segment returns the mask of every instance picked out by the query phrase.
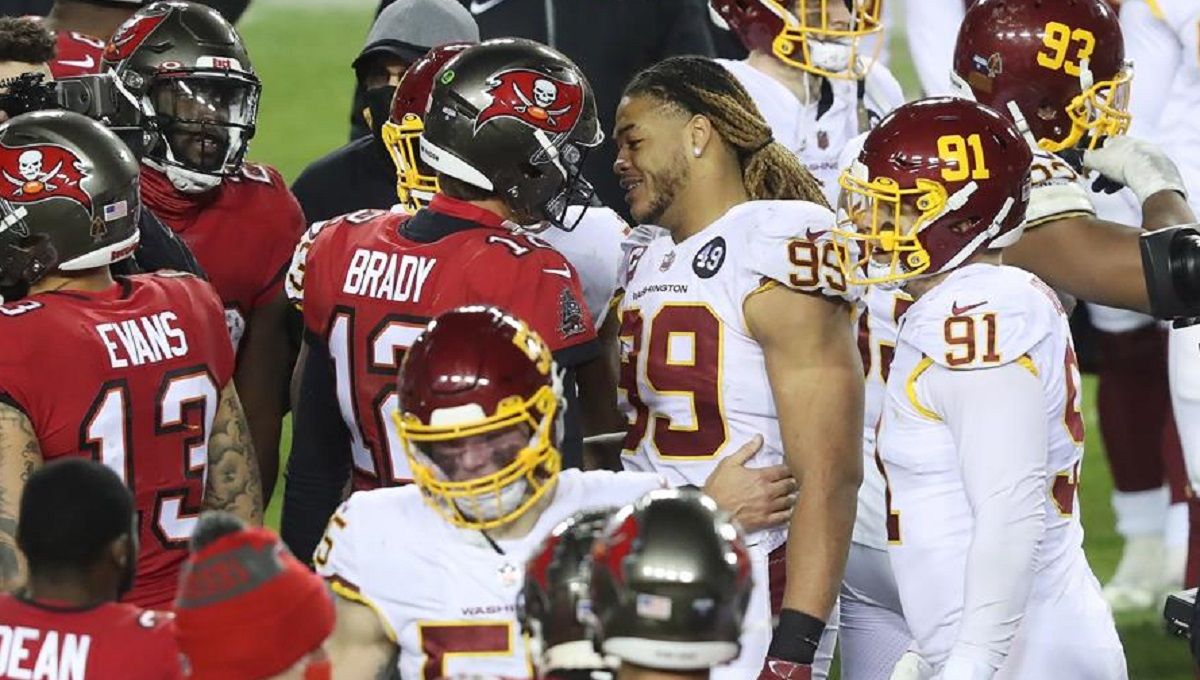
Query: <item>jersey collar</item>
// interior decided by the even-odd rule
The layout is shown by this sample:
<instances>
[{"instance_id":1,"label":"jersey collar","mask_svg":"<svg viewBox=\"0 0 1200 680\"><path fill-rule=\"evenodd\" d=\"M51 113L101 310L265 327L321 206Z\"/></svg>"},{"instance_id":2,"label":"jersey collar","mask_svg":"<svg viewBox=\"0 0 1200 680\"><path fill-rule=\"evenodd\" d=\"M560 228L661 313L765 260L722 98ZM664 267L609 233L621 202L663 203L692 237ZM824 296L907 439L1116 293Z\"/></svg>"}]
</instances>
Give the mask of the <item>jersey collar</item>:
<instances>
[{"instance_id":1,"label":"jersey collar","mask_svg":"<svg viewBox=\"0 0 1200 680\"><path fill-rule=\"evenodd\" d=\"M433 198L427 208L432 212L472 222L478 225L496 229L510 230L509 222L493 212L467 202L438 193Z\"/></svg>"}]
</instances>

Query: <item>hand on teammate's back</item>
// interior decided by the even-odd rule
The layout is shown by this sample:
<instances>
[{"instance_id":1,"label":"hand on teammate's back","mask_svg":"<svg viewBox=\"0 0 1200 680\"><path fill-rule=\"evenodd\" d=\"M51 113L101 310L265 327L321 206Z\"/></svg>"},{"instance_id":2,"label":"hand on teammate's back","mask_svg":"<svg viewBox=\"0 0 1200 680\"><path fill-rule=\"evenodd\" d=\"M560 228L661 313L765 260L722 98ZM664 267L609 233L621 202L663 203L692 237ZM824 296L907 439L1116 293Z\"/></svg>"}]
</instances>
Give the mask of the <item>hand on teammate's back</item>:
<instances>
[{"instance_id":1,"label":"hand on teammate's back","mask_svg":"<svg viewBox=\"0 0 1200 680\"><path fill-rule=\"evenodd\" d=\"M731 514L748 534L787 522L791 515L796 485L787 467L781 464L762 468L747 467L747 463L762 447L763 439L761 435L756 435L731 455L721 461L705 483L703 491L713 498L722 509Z\"/></svg>"}]
</instances>

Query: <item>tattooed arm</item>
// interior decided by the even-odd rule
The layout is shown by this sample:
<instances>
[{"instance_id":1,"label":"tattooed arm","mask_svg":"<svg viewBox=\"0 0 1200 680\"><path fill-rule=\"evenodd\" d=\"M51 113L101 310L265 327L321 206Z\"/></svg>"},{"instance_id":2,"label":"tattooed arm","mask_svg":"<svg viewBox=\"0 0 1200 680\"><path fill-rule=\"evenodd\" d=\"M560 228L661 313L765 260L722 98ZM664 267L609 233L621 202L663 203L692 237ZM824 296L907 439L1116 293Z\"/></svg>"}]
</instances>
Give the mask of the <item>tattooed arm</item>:
<instances>
[{"instance_id":1,"label":"tattooed arm","mask_svg":"<svg viewBox=\"0 0 1200 680\"><path fill-rule=\"evenodd\" d=\"M208 477L204 500L205 510L221 510L230 512L252 525L261 527L263 520L263 500L260 474L247 423L234 382L230 381L223 390L208 444Z\"/></svg>"},{"instance_id":2,"label":"tattooed arm","mask_svg":"<svg viewBox=\"0 0 1200 680\"><path fill-rule=\"evenodd\" d=\"M0 589L7 591L23 585L26 577L26 569L16 543L18 513L22 490L31 473L42 464L42 455L32 424L22 411L7 401L0 400Z\"/></svg>"}]
</instances>

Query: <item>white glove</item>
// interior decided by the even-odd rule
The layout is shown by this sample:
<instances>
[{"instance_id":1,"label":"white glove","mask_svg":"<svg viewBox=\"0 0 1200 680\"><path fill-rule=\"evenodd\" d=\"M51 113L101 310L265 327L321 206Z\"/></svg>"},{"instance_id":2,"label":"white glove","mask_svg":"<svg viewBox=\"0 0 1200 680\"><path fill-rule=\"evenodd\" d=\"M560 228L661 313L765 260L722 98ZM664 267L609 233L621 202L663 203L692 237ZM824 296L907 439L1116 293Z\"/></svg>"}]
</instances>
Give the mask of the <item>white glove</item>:
<instances>
[{"instance_id":1,"label":"white glove","mask_svg":"<svg viewBox=\"0 0 1200 680\"><path fill-rule=\"evenodd\" d=\"M895 666L889 680L931 680L934 676L934 668L915 652L907 651L900 659Z\"/></svg>"},{"instance_id":2,"label":"white glove","mask_svg":"<svg viewBox=\"0 0 1200 680\"><path fill-rule=\"evenodd\" d=\"M1126 186L1134 192L1141 204L1154 194L1166 190L1176 191L1186 198L1187 194L1183 180L1176 166L1159 147L1146 141L1126 136L1106 137L1103 147L1084 152L1083 162L1085 167L1098 172L1108 179Z\"/></svg>"},{"instance_id":3,"label":"white glove","mask_svg":"<svg viewBox=\"0 0 1200 680\"><path fill-rule=\"evenodd\" d=\"M1094 215L1095 211L1088 190L1079 176L1069 164L1052 153L1035 148L1031 169L1031 189L1026 215L1026 226L1031 227L1074 215Z\"/></svg>"}]
</instances>

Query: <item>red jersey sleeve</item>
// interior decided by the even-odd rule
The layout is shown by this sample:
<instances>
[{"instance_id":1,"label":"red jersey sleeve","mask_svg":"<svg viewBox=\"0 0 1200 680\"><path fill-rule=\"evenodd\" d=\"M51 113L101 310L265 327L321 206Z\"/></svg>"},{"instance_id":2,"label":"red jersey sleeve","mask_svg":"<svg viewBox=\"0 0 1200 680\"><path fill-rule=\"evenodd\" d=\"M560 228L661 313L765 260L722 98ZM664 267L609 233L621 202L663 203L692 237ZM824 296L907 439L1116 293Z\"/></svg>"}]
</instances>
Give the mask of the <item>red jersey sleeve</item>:
<instances>
[{"instance_id":1,"label":"red jersey sleeve","mask_svg":"<svg viewBox=\"0 0 1200 680\"><path fill-rule=\"evenodd\" d=\"M272 167L248 163L243 166L242 174L250 181L268 182L273 190L267 195L270 205L264 212L275 221L273 238L268 240L265 250L257 254L256 259L266 279L251 301L252 310L274 301L282 291L283 281L297 244L307 228L304 216L299 204L279 173Z\"/></svg>"},{"instance_id":2,"label":"red jersey sleeve","mask_svg":"<svg viewBox=\"0 0 1200 680\"><path fill-rule=\"evenodd\" d=\"M510 259L512 270L501 276L494 271L484 271L483 292L493 288L494 292L487 296L494 299L495 303L524 321L540 335L553 353L595 340L596 335L590 315L584 306L580 280L575 270L561 254L549 247L538 247L524 257Z\"/></svg>"},{"instance_id":3,"label":"red jersey sleeve","mask_svg":"<svg viewBox=\"0 0 1200 680\"><path fill-rule=\"evenodd\" d=\"M48 65L52 75L55 79L100 73L102 55L105 44L104 40L86 34L70 31L59 31L56 35L56 50L55 57Z\"/></svg>"}]
</instances>

